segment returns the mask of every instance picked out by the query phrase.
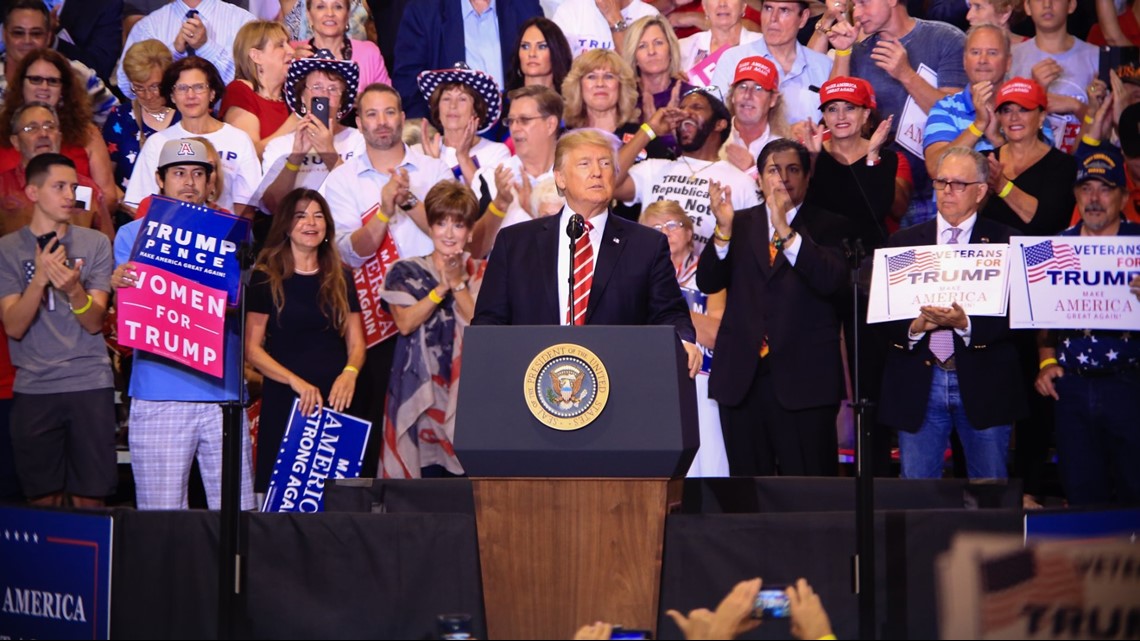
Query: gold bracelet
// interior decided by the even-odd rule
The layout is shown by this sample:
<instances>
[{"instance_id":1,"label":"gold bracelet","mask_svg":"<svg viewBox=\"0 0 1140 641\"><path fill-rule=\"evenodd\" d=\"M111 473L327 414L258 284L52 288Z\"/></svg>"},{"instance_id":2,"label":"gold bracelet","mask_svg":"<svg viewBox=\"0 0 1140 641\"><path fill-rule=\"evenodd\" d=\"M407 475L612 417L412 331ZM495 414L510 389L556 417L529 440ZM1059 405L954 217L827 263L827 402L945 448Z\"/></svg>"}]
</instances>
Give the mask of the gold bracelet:
<instances>
[{"instance_id":1,"label":"gold bracelet","mask_svg":"<svg viewBox=\"0 0 1140 641\"><path fill-rule=\"evenodd\" d=\"M493 201L488 205L487 209L490 213L499 218L505 218L506 213L498 208Z\"/></svg>"},{"instance_id":2,"label":"gold bracelet","mask_svg":"<svg viewBox=\"0 0 1140 641\"><path fill-rule=\"evenodd\" d=\"M1092 146L1099 146L1101 142L1100 140L1092 137L1086 134L1082 136L1082 141L1086 144Z\"/></svg>"},{"instance_id":3,"label":"gold bracelet","mask_svg":"<svg viewBox=\"0 0 1140 641\"><path fill-rule=\"evenodd\" d=\"M390 222L390 218L387 216L378 208L375 217L381 221L381 222L386 224Z\"/></svg>"},{"instance_id":4,"label":"gold bracelet","mask_svg":"<svg viewBox=\"0 0 1140 641\"><path fill-rule=\"evenodd\" d=\"M718 225L714 225L714 237L719 240L726 242L729 242L731 239L731 235L724 235L721 231Z\"/></svg>"},{"instance_id":5,"label":"gold bracelet","mask_svg":"<svg viewBox=\"0 0 1140 641\"><path fill-rule=\"evenodd\" d=\"M1004 199L1008 197L1012 191L1014 187L1012 181L1007 180L1005 185L997 195L1000 198Z\"/></svg>"},{"instance_id":6,"label":"gold bracelet","mask_svg":"<svg viewBox=\"0 0 1140 641\"><path fill-rule=\"evenodd\" d=\"M650 142L651 142L657 138L657 134L653 129L648 123L642 123L639 129L648 135Z\"/></svg>"},{"instance_id":7,"label":"gold bracelet","mask_svg":"<svg viewBox=\"0 0 1140 641\"><path fill-rule=\"evenodd\" d=\"M438 294L434 288L429 292L428 298L436 305L442 304L444 298Z\"/></svg>"},{"instance_id":8,"label":"gold bracelet","mask_svg":"<svg viewBox=\"0 0 1140 641\"><path fill-rule=\"evenodd\" d=\"M300 170L300 166L291 162L287 160L286 161L283 168L296 172Z\"/></svg>"},{"instance_id":9,"label":"gold bracelet","mask_svg":"<svg viewBox=\"0 0 1140 641\"><path fill-rule=\"evenodd\" d=\"M1055 365L1059 365L1059 361L1055 358L1048 358L1041 361L1039 365L1039 371L1045 369L1050 366Z\"/></svg>"},{"instance_id":10,"label":"gold bracelet","mask_svg":"<svg viewBox=\"0 0 1140 641\"><path fill-rule=\"evenodd\" d=\"M968 131L972 134L979 138L984 138L984 132L977 127L975 123L971 122L968 127Z\"/></svg>"},{"instance_id":11,"label":"gold bracelet","mask_svg":"<svg viewBox=\"0 0 1140 641\"><path fill-rule=\"evenodd\" d=\"M86 312L91 308L93 303L93 299L92 295L88 294L86 298L86 304L80 308L72 310L73 314L78 315L84 314Z\"/></svg>"},{"instance_id":12,"label":"gold bracelet","mask_svg":"<svg viewBox=\"0 0 1140 641\"><path fill-rule=\"evenodd\" d=\"M835 49L835 57L844 57L852 55L852 51L851 47L846 49Z\"/></svg>"},{"instance_id":13,"label":"gold bracelet","mask_svg":"<svg viewBox=\"0 0 1140 641\"><path fill-rule=\"evenodd\" d=\"M357 374L359 374L359 369L354 366L350 365L346 365L343 369L342 372L351 372Z\"/></svg>"}]
</instances>

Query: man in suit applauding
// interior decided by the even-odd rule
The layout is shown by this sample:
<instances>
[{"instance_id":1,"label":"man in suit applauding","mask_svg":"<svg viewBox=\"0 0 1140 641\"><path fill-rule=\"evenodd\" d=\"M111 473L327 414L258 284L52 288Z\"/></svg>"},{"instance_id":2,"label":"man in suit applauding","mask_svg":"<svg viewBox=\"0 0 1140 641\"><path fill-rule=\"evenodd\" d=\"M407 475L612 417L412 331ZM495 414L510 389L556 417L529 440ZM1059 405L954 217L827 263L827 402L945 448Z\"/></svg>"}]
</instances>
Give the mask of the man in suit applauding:
<instances>
[{"instance_id":1,"label":"man in suit applauding","mask_svg":"<svg viewBox=\"0 0 1140 641\"><path fill-rule=\"evenodd\" d=\"M500 230L488 263L472 323L476 325L673 325L685 348L691 377L698 371L703 357L695 344L695 332L670 259L667 238L662 233L612 215L608 208L613 197L618 140L601 130L585 129L565 134L555 147L554 178L567 203L559 215L539 218ZM574 304L569 303L570 246L564 231L576 214L583 219L585 231L578 239L574 253Z\"/></svg>"},{"instance_id":2,"label":"man in suit applauding","mask_svg":"<svg viewBox=\"0 0 1140 641\"><path fill-rule=\"evenodd\" d=\"M965 454L969 479L1007 478L1006 462L1012 422L1028 413L1015 347L1010 337L1008 317L971 317L955 301L950 307L924 306L912 321L897 321L888 325L889 343L879 415L880 422L898 430L902 478L941 478L951 430L958 432ZM888 240L889 247L976 243L1008 243L1012 229L976 215L986 194L988 169L985 158L971 149L952 146L940 159L933 181L939 214L934 220L899 231Z\"/></svg>"},{"instance_id":3,"label":"man in suit applauding","mask_svg":"<svg viewBox=\"0 0 1140 641\"><path fill-rule=\"evenodd\" d=\"M710 396L720 403L730 470L732 476L781 475L797 476L836 475L838 466L835 421L839 403L845 393L839 338L840 320L836 306L846 299L847 269L838 245L851 234L844 218L803 204L810 177L810 152L798 142L782 139L766 144L757 161L765 204L733 212L730 190L714 182L710 188L711 207L717 220L713 238L700 257L696 283L707 294L727 288L726 307L717 336L709 383Z\"/></svg>"}]
</instances>

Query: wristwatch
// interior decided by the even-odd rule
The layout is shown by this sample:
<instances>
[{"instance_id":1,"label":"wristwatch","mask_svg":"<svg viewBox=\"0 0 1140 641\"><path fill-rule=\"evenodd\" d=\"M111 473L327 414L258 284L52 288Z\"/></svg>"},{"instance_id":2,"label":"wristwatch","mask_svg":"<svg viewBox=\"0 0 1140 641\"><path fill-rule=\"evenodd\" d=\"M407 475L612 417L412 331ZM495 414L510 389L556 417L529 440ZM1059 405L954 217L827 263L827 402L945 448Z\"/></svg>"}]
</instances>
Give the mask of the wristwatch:
<instances>
[{"instance_id":1,"label":"wristwatch","mask_svg":"<svg viewBox=\"0 0 1140 641\"><path fill-rule=\"evenodd\" d=\"M617 22L610 26L612 32L616 33L623 32L630 27L630 22L623 17L617 21Z\"/></svg>"},{"instance_id":2,"label":"wristwatch","mask_svg":"<svg viewBox=\"0 0 1140 641\"><path fill-rule=\"evenodd\" d=\"M415 206L419 204L420 200L413 194L409 194L408 198L402 203L398 205L400 209L406 212L412 210Z\"/></svg>"},{"instance_id":3,"label":"wristwatch","mask_svg":"<svg viewBox=\"0 0 1140 641\"><path fill-rule=\"evenodd\" d=\"M451 288L453 292L463 291L467 289L467 283L468 282L464 281L456 285Z\"/></svg>"}]
</instances>

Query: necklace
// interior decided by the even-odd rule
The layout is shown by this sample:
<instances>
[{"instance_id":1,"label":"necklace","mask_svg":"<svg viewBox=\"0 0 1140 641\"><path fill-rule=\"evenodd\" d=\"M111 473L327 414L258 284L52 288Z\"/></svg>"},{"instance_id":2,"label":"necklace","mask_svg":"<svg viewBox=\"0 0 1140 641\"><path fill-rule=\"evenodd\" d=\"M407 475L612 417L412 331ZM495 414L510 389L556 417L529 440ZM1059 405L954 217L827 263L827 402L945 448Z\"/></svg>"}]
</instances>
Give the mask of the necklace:
<instances>
[{"instance_id":1,"label":"necklace","mask_svg":"<svg viewBox=\"0 0 1140 641\"><path fill-rule=\"evenodd\" d=\"M713 166L716 162L711 162L703 168L694 171L686 156L682 154L681 159L687 167L690 174L689 178L686 179L686 183L695 185L700 183L697 177L698 174Z\"/></svg>"},{"instance_id":2,"label":"necklace","mask_svg":"<svg viewBox=\"0 0 1140 641\"><path fill-rule=\"evenodd\" d=\"M298 275L309 276L318 274L320 271L319 265L318 268L314 269L310 271L304 271L299 269L295 267L293 272Z\"/></svg>"},{"instance_id":3,"label":"necklace","mask_svg":"<svg viewBox=\"0 0 1140 641\"><path fill-rule=\"evenodd\" d=\"M165 108L160 111L156 113L151 112L143 107L143 112L150 116L155 120L160 123L164 123L171 110L170 108Z\"/></svg>"}]
</instances>

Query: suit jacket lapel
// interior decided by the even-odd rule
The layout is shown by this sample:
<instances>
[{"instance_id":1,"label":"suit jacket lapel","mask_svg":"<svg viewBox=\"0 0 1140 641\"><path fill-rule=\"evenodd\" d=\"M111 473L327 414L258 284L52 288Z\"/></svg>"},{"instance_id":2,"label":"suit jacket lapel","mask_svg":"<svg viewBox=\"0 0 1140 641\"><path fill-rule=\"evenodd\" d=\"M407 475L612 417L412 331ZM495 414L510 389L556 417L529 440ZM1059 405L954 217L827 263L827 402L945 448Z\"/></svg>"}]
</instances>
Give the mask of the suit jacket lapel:
<instances>
[{"instance_id":1,"label":"suit jacket lapel","mask_svg":"<svg viewBox=\"0 0 1140 641\"><path fill-rule=\"evenodd\" d=\"M919 230L920 237L918 245L938 245L938 223L937 216L940 214L936 214L936 218L925 223Z\"/></svg>"},{"instance_id":2,"label":"suit jacket lapel","mask_svg":"<svg viewBox=\"0 0 1140 641\"><path fill-rule=\"evenodd\" d=\"M546 217L538 242L532 249L538 253L538 261L544 292L546 308L551 310L555 325L561 323L558 289L558 243L562 237L558 232L560 215L553 215Z\"/></svg>"},{"instance_id":3,"label":"suit jacket lapel","mask_svg":"<svg viewBox=\"0 0 1140 641\"><path fill-rule=\"evenodd\" d=\"M749 233L749 239L752 244L755 256L761 272L765 278L770 277L774 267L770 264L770 254L769 245L771 240L768 234L767 208L762 204L753 210L757 213L751 218L752 227Z\"/></svg>"},{"instance_id":4,"label":"suit jacket lapel","mask_svg":"<svg viewBox=\"0 0 1140 641\"><path fill-rule=\"evenodd\" d=\"M980 216L976 221L971 233L971 236L968 242L974 244L981 244L990 243L991 241L985 228L986 226Z\"/></svg>"},{"instance_id":5,"label":"suit jacket lapel","mask_svg":"<svg viewBox=\"0 0 1140 641\"><path fill-rule=\"evenodd\" d=\"M585 320L588 324L615 269L620 255L625 246L622 242L624 236L625 228L620 222L616 222L616 215L610 211L599 248Z\"/></svg>"}]
</instances>

